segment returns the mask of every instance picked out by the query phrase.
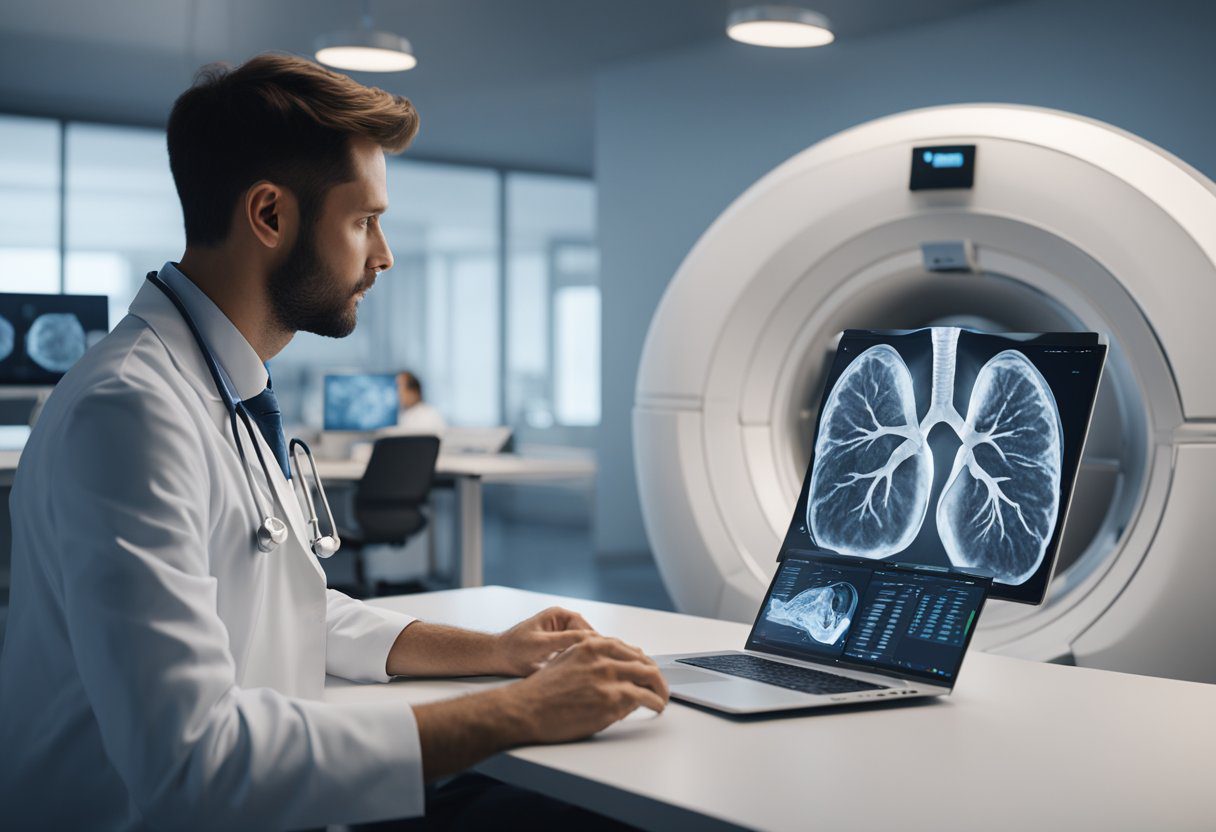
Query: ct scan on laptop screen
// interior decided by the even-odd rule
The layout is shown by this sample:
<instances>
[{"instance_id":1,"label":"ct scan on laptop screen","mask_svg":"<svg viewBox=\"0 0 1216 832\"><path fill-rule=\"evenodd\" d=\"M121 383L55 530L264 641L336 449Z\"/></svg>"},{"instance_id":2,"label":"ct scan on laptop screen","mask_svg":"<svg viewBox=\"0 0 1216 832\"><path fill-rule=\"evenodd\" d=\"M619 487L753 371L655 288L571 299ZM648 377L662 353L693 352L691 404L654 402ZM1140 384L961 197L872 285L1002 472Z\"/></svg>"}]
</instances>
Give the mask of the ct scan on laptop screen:
<instances>
[{"instance_id":1,"label":"ct scan on laptop screen","mask_svg":"<svg viewBox=\"0 0 1216 832\"><path fill-rule=\"evenodd\" d=\"M746 647L795 658L865 666L869 669L927 678L943 685L952 683L964 656L990 584L990 578L925 567L905 567L795 550L782 561L756 620Z\"/></svg>"},{"instance_id":2,"label":"ct scan on laptop screen","mask_svg":"<svg viewBox=\"0 0 1216 832\"><path fill-rule=\"evenodd\" d=\"M1051 576L1107 349L1095 333L983 334L949 326L911 331L847 330L842 336L824 391L810 465L782 552L808 548L868 560L932 565L973 571L993 577L992 596L1032 604L1041 603Z\"/></svg>"}]
</instances>

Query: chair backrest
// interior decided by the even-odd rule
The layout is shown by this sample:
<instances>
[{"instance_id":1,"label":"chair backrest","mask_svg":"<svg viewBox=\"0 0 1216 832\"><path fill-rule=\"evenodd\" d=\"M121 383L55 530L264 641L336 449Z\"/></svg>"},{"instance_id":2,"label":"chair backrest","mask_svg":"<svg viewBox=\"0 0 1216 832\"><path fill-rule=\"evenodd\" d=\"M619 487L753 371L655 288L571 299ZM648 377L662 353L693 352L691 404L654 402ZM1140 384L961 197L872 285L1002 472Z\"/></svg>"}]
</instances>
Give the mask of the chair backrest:
<instances>
[{"instance_id":1,"label":"chair backrest","mask_svg":"<svg viewBox=\"0 0 1216 832\"><path fill-rule=\"evenodd\" d=\"M355 498L357 504L378 504L415 505L424 501L431 489L440 442L437 436L390 436L376 440L365 473L357 485Z\"/></svg>"}]
</instances>

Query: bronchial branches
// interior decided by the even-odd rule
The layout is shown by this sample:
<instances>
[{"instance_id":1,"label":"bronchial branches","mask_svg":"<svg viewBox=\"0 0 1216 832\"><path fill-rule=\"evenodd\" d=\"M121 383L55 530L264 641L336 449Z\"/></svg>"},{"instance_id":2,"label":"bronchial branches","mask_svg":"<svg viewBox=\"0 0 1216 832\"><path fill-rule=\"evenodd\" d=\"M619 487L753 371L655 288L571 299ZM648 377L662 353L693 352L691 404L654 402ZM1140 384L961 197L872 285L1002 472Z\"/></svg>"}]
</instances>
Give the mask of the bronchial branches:
<instances>
[{"instance_id":1,"label":"bronchial branches","mask_svg":"<svg viewBox=\"0 0 1216 832\"><path fill-rule=\"evenodd\" d=\"M809 529L818 544L841 553L881 559L905 549L920 531L930 499L935 459L926 439L933 427L944 421L962 440L937 506L937 527L942 544L953 564L988 568L1004 583L1020 583L1033 574L1043 556L1056 522L1063 434L1054 397L1044 378L1022 353L1009 349L992 357L980 368L964 419L954 403L959 328L932 328L933 359L929 409L918 424L912 378L899 352L884 343L866 350L845 369L830 393L822 415L807 511Z\"/></svg>"}]
</instances>

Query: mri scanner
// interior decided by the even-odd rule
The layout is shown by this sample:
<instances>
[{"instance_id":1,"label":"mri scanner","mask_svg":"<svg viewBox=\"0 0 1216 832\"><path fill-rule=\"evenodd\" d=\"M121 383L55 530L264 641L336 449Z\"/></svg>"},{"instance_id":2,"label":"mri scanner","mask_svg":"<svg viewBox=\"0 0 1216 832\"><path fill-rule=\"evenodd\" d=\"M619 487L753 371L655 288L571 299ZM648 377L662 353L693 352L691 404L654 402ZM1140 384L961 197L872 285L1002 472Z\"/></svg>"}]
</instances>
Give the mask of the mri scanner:
<instances>
[{"instance_id":1,"label":"mri scanner","mask_svg":"<svg viewBox=\"0 0 1216 832\"><path fill-rule=\"evenodd\" d=\"M992 602L974 639L980 648L1015 656L1211 682L1216 681L1216 241L1216 185L1171 154L1111 125L1057 111L1008 105L965 105L916 110L867 123L822 141L773 170L738 198L700 238L671 281L651 323L639 370L633 422L636 467L646 529L664 582L681 612L751 621L770 580L810 456L820 400L838 336L846 328L909 329L958 325L988 331L1095 331L1107 338L1109 353L1052 583L1041 606ZM910 162L915 148L975 146L973 186L911 191Z\"/></svg>"}]
</instances>

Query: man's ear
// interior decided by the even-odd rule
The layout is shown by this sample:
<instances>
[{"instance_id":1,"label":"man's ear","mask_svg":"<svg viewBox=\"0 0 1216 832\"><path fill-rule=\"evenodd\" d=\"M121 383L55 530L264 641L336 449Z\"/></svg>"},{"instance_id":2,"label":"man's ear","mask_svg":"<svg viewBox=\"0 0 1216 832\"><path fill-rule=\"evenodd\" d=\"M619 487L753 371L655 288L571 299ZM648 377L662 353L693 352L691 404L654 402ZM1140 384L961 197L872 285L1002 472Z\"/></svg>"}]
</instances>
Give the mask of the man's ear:
<instances>
[{"instance_id":1,"label":"man's ear","mask_svg":"<svg viewBox=\"0 0 1216 832\"><path fill-rule=\"evenodd\" d=\"M244 218L256 239L268 248L278 248L285 239L287 220L294 208L293 201L289 193L282 187L267 181L257 182L246 192Z\"/></svg>"}]
</instances>

